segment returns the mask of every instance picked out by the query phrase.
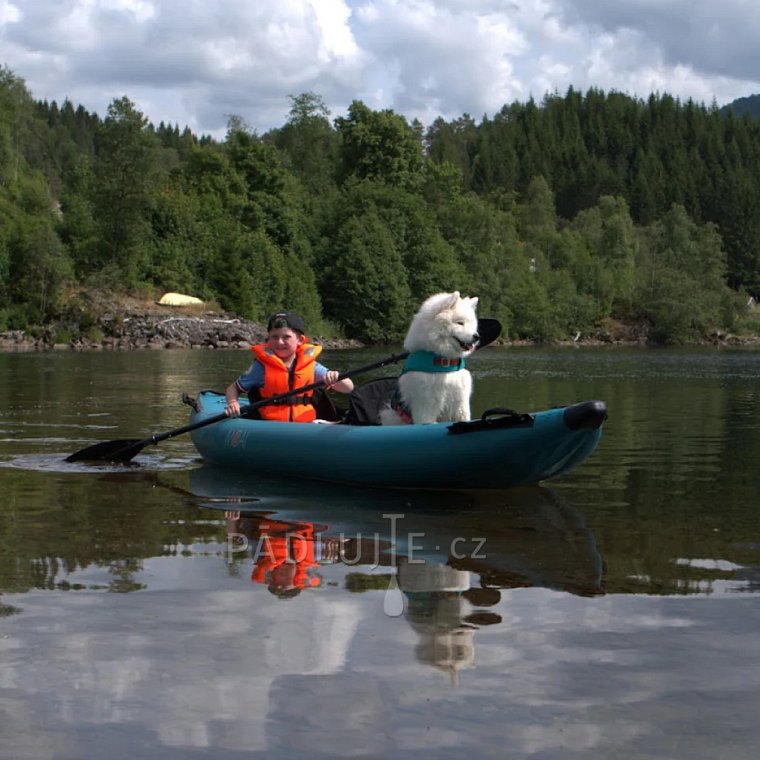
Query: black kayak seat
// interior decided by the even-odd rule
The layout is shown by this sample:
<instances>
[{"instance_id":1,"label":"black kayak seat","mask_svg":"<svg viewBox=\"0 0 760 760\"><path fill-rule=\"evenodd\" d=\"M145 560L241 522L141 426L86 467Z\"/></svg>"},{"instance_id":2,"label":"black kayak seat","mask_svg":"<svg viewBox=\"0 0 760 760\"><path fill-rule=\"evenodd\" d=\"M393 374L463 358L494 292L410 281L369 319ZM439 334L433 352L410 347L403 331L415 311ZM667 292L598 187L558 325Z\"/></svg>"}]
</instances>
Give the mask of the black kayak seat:
<instances>
[{"instance_id":1,"label":"black kayak seat","mask_svg":"<svg viewBox=\"0 0 760 760\"><path fill-rule=\"evenodd\" d=\"M350 425L380 425L379 416L381 411L388 406L389 402L397 387L398 377L385 377L372 380L353 390L349 396L349 405L343 423Z\"/></svg>"}]
</instances>

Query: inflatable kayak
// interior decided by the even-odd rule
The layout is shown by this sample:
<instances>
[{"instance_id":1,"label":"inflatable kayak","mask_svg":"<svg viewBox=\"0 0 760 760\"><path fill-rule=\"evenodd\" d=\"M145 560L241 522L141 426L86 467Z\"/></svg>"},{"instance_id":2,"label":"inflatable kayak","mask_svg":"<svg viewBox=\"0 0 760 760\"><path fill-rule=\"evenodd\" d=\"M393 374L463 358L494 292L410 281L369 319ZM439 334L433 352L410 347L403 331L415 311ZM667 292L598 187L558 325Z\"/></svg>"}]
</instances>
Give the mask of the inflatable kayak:
<instances>
[{"instance_id":1,"label":"inflatable kayak","mask_svg":"<svg viewBox=\"0 0 760 760\"><path fill-rule=\"evenodd\" d=\"M389 426L276 422L233 417L192 430L192 442L206 462L247 472L388 488L461 489L499 489L539 482L568 472L585 460L597 447L607 409L602 401L591 401L525 415L505 410L493 410L470 422ZM220 394L204 390L195 400L190 422L191 426L224 412L225 398Z\"/></svg>"}]
</instances>

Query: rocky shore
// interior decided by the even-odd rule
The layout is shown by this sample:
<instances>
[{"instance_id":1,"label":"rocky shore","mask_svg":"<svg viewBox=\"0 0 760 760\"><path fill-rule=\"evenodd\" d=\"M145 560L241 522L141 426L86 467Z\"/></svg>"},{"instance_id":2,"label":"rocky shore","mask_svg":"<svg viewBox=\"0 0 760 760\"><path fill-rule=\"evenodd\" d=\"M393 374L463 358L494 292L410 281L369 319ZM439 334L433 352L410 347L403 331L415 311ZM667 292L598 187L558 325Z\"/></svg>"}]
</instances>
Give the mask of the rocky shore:
<instances>
[{"instance_id":1,"label":"rocky shore","mask_svg":"<svg viewBox=\"0 0 760 760\"><path fill-rule=\"evenodd\" d=\"M245 320L230 314L186 315L179 314L165 315L134 314L118 319L103 318L85 334L79 333L65 341L60 340L61 331L51 328L45 328L35 333L18 330L0 332L0 351L99 350L172 349L180 348L209 349L245 348L264 339L267 332L263 324ZM596 335L557 343L566 346L647 346L646 338L614 338ZM737 336L726 334L716 334L701 344L727 347L759 345L757 337ZM360 348L363 344L358 341L315 336L316 340L327 348ZM527 341L507 342L502 339L495 343L504 345L529 346L536 344Z\"/></svg>"},{"instance_id":2,"label":"rocky shore","mask_svg":"<svg viewBox=\"0 0 760 760\"><path fill-rule=\"evenodd\" d=\"M85 330L70 331L60 327L47 327L35 332L16 330L0 333L0 351L101 350L168 349L177 348L206 349L246 348L253 343L261 342L266 336L265 325L243 319L231 314L211 312L198 314L184 313L182 309L173 309L168 312L154 313L131 311L121 314L106 314L96 320ZM328 348L344 348L361 347L361 342L312 336Z\"/></svg>"},{"instance_id":3,"label":"rocky shore","mask_svg":"<svg viewBox=\"0 0 760 760\"><path fill-rule=\"evenodd\" d=\"M154 301L133 299L88 291L73 300L65 319L57 324L31 330L11 330L0 333L0 351L100 350L170 349L175 348L208 349L245 348L264 339L266 335L265 325L243 319L234 314L195 306L173 307L161 306ZM648 346L646 330L642 326L620 324L610 320L592 334L575 336L573 340L561 341L556 345L575 346ZM700 344L722 347L760 346L760 336L741 336L717 332ZM358 341L309 335L327 348L358 348L363 346ZM496 344L518 346L536 345L529 341L508 341L502 338Z\"/></svg>"}]
</instances>

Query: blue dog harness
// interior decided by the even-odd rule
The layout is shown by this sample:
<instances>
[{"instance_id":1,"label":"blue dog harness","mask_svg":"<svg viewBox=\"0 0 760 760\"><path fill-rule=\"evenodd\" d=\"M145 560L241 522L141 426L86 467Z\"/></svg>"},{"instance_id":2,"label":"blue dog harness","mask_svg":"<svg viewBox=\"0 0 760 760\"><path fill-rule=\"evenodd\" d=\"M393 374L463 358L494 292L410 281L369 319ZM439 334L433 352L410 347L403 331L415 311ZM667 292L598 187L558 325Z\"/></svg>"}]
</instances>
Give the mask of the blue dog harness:
<instances>
[{"instance_id":1,"label":"blue dog harness","mask_svg":"<svg viewBox=\"0 0 760 760\"><path fill-rule=\"evenodd\" d=\"M465 362L463 358L453 359L444 357L429 351L417 351L412 353L406 358L401 374L412 371L432 373L454 372L465 368ZM391 408L398 414L405 424L412 424L413 420L410 409L401 397L398 387L392 397L390 403Z\"/></svg>"},{"instance_id":2,"label":"blue dog harness","mask_svg":"<svg viewBox=\"0 0 760 760\"><path fill-rule=\"evenodd\" d=\"M406 359L402 369L402 374L411 371L434 373L458 371L465 368L465 362L463 358L452 359L444 357L429 351L417 351L411 353Z\"/></svg>"}]
</instances>

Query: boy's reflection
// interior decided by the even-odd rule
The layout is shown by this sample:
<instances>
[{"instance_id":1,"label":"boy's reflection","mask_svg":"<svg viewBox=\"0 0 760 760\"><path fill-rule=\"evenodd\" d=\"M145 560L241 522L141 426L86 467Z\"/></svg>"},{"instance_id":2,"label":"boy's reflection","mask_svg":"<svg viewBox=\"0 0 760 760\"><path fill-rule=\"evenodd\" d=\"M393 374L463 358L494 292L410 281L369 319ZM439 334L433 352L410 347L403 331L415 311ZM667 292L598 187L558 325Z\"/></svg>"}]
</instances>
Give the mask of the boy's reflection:
<instances>
[{"instance_id":1,"label":"boy's reflection","mask_svg":"<svg viewBox=\"0 0 760 760\"><path fill-rule=\"evenodd\" d=\"M305 588L319 587L322 581L317 569L320 564L329 564L339 561L341 542L338 537L322 535L327 527L309 522L280 521L267 516L241 516L239 511L225 511L228 539L237 544L247 541L253 552L254 563L251 580L256 583L265 584L270 592L281 599L295 597Z\"/></svg>"}]
</instances>

